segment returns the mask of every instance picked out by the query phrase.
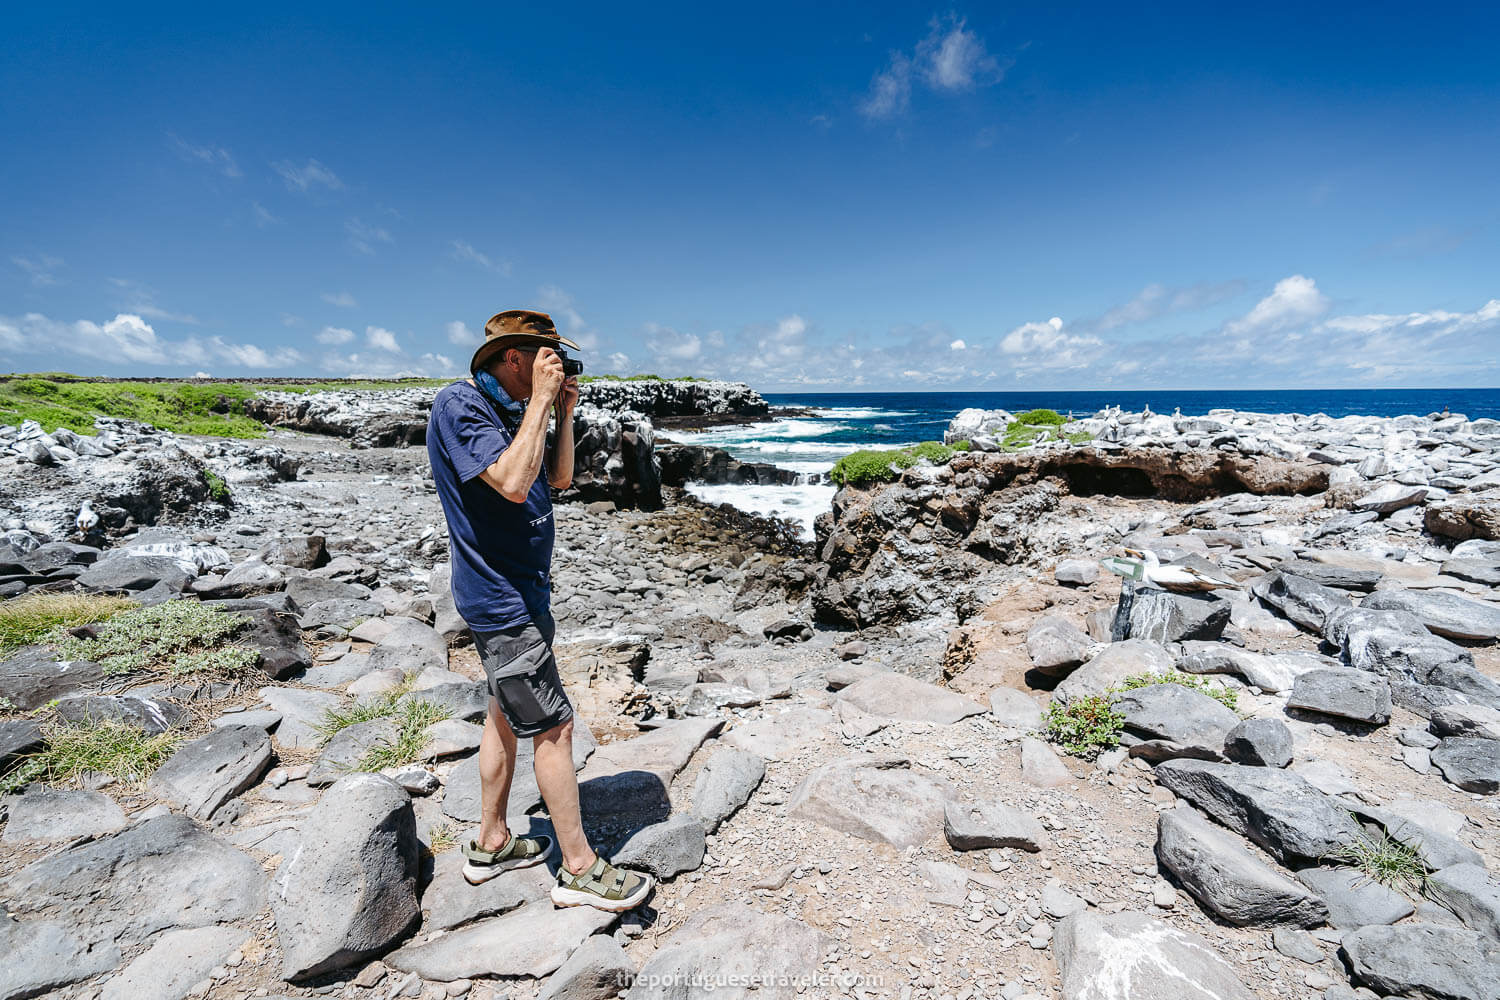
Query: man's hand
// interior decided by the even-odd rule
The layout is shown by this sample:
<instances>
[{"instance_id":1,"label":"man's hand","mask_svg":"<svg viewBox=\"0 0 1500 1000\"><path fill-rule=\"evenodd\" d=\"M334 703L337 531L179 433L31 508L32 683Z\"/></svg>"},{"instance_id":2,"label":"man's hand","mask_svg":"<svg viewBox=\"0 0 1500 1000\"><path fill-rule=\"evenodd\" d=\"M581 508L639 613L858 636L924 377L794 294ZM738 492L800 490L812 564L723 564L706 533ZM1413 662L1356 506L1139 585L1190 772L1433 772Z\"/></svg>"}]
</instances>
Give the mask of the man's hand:
<instances>
[{"instance_id":1,"label":"man's hand","mask_svg":"<svg viewBox=\"0 0 1500 1000\"><path fill-rule=\"evenodd\" d=\"M556 399L556 405L560 421L565 421L570 418L578 402L579 396L579 385L576 377L568 377L564 381Z\"/></svg>"},{"instance_id":2,"label":"man's hand","mask_svg":"<svg viewBox=\"0 0 1500 1000\"><path fill-rule=\"evenodd\" d=\"M544 347L538 350L533 366L532 391L532 398L541 400L544 405L549 405L556 399L565 379L563 365L560 357L552 349Z\"/></svg>"}]
</instances>

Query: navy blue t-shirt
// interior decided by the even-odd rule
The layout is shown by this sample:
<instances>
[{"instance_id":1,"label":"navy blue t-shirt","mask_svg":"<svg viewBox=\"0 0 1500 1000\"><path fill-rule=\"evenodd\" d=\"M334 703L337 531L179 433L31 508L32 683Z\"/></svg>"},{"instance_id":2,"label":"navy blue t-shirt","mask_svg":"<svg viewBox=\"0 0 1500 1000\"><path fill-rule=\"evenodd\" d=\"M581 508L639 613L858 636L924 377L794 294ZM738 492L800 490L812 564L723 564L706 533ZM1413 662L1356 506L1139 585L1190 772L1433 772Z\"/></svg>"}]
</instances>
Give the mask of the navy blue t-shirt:
<instances>
[{"instance_id":1,"label":"navy blue t-shirt","mask_svg":"<svg viewBox=\"0 0 1500 1000\"><path fill-rule=\"evenodd\" d=\"M443 388L435 398L428 425L427 444L435 484L448 523L452 566L452 593L459 613L473 630L490 631L514 627L550 613L550 566L555 529L545 461L523 504L507 500L480 476L512 441L512 435L494 405L479 389L465 381Z\"/></svg>"}]
</instances>

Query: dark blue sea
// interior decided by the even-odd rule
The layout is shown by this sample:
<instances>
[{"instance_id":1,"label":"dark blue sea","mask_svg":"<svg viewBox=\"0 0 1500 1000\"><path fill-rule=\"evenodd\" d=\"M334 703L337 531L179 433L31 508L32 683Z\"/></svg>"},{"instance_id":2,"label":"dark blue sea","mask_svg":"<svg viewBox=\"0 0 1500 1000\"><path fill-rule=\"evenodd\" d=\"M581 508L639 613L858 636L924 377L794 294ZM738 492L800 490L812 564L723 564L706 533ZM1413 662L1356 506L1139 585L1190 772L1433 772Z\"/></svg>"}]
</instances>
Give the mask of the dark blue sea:
<instances>
[{"instance_id":1,"label":"dark blue sea","mask_svg":"<svg viewBox=\"0 0 1500 1000\"><path fill-rule=\"evenodd\" d=\"M960 410L972 407L1020 412L1041 407L1083 418L1111 405L1135 412L1148 405L1157 413L1199 415L1220 407L1259 412L1323 413L1333 417L1353 415L1391 416L1448 411L1472 418L1500 418L1500 389L1380 389L1376 390L1195 390L764 394L773 407L795 409L804 413L764 423L716 428L699 433L663 432L674 440L721 447L743 461L766 462L817 477L843 455L858 449L896 449L926 440L940 440L951 418ZM714 502L729 502L744 509L800 519L810 529L812 518L829 506L833 487L811 483L790 488L730 485L692 487L693 491Z\"/></svg>"}]
</instances>

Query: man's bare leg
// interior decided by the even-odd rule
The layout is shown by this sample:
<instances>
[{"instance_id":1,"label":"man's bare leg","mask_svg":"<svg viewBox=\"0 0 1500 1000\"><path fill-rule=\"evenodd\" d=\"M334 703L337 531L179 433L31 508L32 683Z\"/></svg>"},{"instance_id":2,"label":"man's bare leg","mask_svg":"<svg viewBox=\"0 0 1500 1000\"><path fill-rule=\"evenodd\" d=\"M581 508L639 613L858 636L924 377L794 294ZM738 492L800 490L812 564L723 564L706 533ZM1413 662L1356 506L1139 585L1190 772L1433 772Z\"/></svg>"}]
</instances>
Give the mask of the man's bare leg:
<instances>
[{"instance_id":1,"label":"man's bare leg","mask_svg":"<svg viewBox=\"0 0 1500 1000\"><path fill-rule=\"evenodd\" d=\"M508 802L517 756L517 738L505 718L497 701L492 697L489 702L488 718L483 730L479 752L479 766L481 786L481 821L479 847L487 851L499 851L511 837L506 818Z\"/></svg>"},{"instance_id":2,"label":"man's bare leg","mask_svg":"<svg viewBox=\"0 0 1500 1000\"><path fill-rule=\"evenodd\" d=\"M583 831L577 780L572 753L573 722L572 718L535 738L534 766L536 778L561 849L564 867L575 875L593 864L595 855Z\"/></svg>"}]
</instances>

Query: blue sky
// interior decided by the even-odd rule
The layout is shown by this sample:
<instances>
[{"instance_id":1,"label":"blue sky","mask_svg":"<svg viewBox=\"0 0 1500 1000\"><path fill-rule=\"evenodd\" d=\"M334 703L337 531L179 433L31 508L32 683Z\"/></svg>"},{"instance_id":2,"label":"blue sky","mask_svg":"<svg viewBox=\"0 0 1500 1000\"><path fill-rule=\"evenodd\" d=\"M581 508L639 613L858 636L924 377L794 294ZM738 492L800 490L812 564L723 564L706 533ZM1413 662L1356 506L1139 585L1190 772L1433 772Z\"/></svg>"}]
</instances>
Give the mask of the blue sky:
<instances>
[{"instance_id":1,"label":"blue sky","mask_svg":"<svg viewBox=\"0 0 1500 1000\"><path fill-rule=\"evenodd\" d=\"M503 308L544 307L585 346L588 371L719 375L769 390L1500 385L1500 17L1493 5L1268 5L926 6L853 4L723 7L611 4L598 7L355 5L34 6L9 10L0 63L0 369L118 374L325 375L463 372L486 317Z\"/></svg>"}]
</instances>

